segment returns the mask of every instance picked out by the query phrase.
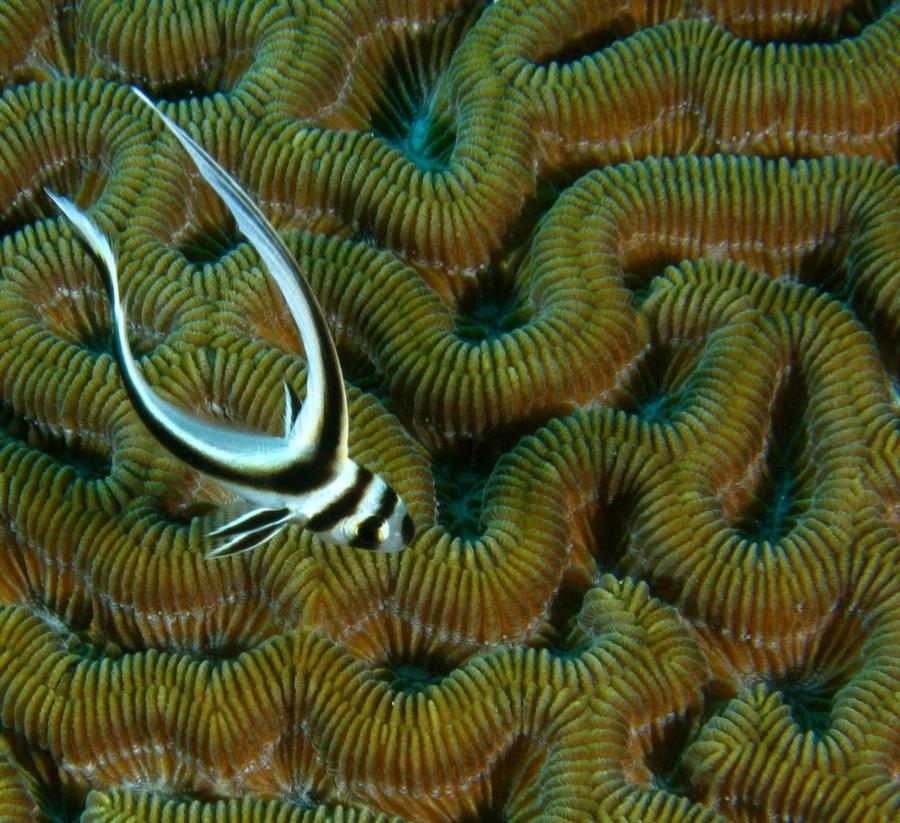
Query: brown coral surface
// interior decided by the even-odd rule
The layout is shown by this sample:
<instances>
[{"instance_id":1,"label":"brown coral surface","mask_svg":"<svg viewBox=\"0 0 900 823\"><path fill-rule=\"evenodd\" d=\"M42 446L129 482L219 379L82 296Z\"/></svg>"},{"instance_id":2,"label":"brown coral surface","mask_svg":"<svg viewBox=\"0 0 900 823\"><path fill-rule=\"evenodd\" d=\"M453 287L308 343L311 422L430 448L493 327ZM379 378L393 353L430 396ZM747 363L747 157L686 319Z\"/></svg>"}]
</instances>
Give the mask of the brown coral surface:
<instances>
[{"instance_id":1,"label":"brown coral surface","mask_svg":"<svg viewBox=\"0 0 900 823\"><path fill-rule=\"evenodd\" d=\"M667 0L353 0L9 0L0 4L0 811L2 820L343 822L434 821L885 821L900 818L900 71L900 5L883 0ZM202 413L280 432L283 379L304 395L302 342L278 293L222 204L129 86L140 86L229 169L282 233L329 317L348 384L352 457L384 475L405 499L418 527L413 546L394 556L329 546L294 526L251 554L205 561L203 539L229 494L158 447L129 404L111 351L109 305L91 258L43 191L51 187L89 210L116 244L132 343L146 377L164 397Z\"/></svg>"}]
</instances>

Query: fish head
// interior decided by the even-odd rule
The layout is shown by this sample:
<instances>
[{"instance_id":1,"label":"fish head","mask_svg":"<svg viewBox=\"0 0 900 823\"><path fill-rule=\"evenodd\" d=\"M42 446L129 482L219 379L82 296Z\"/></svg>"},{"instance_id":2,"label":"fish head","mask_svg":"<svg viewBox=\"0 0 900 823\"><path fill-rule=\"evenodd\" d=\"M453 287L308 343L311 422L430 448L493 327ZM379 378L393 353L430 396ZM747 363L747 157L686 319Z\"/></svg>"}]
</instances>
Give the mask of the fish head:
<instances>
[{"instance_id":1,"label":"fish head","mask_svg":"<svg viewBox=\"0 0 900 823\"><path fill-rule=\"evenodd\" d=\"M402 499L378 474L372 474L372 479L359 511L353 517L348 517L343 525L343 529L346 545L366 550L384 552L395 552L403 549L412 541L415 531L413 522Z\"/></svg>"},{"instance_id":2,"label":"fish head","mask_svg":"<svg viewBox=\"0 0 900 823\"><path fill-rule=\"evenodd\" d=\"M413 521L403 501L397 493L383 478L364 467L347 460L329 490L328 502L308 518L305 525L329 542L370 551L385 552L400 551L411 543L416 532Z\"/></svg>"}]
</instances>

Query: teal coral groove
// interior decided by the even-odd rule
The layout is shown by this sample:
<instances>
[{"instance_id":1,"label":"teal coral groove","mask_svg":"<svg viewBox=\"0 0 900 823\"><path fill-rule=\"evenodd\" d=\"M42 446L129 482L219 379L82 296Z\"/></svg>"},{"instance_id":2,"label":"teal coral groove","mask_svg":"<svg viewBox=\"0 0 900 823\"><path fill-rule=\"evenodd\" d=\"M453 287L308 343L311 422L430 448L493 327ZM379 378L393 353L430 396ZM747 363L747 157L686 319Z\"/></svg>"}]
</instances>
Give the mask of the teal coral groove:
<instances>
[{"instance_id":1,"label":"teal coral groove","mask_svg":"<svg viewBox=\"0 0 900 823\"><path fill-rule=\"evenodd\" d=\"M885 820L896 816L900 499L900 7L895 3L621 3L446 0L15 2L0 11L0 817L13 820L170 821L608 820L613 821ZM171 402L279 433L283 380L304 397L306 369L299 334L253 251L189 162L129 90L139 85L231 171L280 231L327 314L349 385L351 456L383 475L407 502L418 528L412 548L381 557L327 545L294 526L251 554L206 562L201 539L230 495L159 449L128 403L109 344L109 309L93 262L42 192L51 187L89 211L116 243L132 345L150 384Z\"/></svg>"}]
</instances>

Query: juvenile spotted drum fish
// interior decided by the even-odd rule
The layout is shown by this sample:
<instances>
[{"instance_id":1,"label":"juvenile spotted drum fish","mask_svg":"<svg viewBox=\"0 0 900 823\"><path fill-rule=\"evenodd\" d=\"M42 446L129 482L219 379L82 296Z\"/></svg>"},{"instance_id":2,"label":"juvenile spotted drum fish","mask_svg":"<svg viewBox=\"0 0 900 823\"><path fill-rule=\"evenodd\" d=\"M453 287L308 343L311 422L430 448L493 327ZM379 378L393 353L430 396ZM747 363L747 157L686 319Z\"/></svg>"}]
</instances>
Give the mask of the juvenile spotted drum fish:
<instances>
[{"instance_id":1,"label":"juvenile spotted drum fish","mask_svg":"<svg viewBox=\"0 0 900 823\"><path fill-rule=\"evenodd\" d=\"M127 339L125 314L119 293L116 260L108 239L91 217L66 198L47 191L87 245L103 278L112 309L114 351L128 396L145 426L176 457L214 478L251 504L250 510L208 534L216 543L206 556L219 557L249 550L271 539L293 521L335 543L381 552L396 552L412 542L414 525L401 498L381 477L348 458L348 416L344 385L338 357L320 307L298 266L274 228L220 164L136 88L134 93L153 109L193 159L203 177L221 197L279 287L298 326L307 357L307 396L302 405L288 383L284 383L284 435L277 437L224 425L198 416L159 397L149 386L134 358Z\"/></svg>"}]
</instances>

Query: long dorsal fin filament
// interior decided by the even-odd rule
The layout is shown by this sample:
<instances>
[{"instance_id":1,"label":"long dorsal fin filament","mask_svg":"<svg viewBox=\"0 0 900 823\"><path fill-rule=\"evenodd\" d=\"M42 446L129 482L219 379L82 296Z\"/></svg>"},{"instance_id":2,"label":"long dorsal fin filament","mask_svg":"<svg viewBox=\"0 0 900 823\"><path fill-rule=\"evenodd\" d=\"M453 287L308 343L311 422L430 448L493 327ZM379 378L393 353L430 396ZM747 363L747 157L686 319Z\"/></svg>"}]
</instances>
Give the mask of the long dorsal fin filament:
<instances>
[{"instance_id":1,"label":"long dorsal fin filament","mask_svg":"<svg viewBox=\"0 0 900 823\"><path fill-rule=\"evenodd\" d=\"M270 274L276 281L298 326L306 354L308 367L307 396L299 417L297 439L305 447L340 462L347 457L348 421L344 384L337 354L322 312L305 278L278 234L263 214L222 166L138 89L133 87L134 94L154 111L191 157L205 179L222 199L235 218L239 229L256 249Z\"/></svg>"}]
</instances>

